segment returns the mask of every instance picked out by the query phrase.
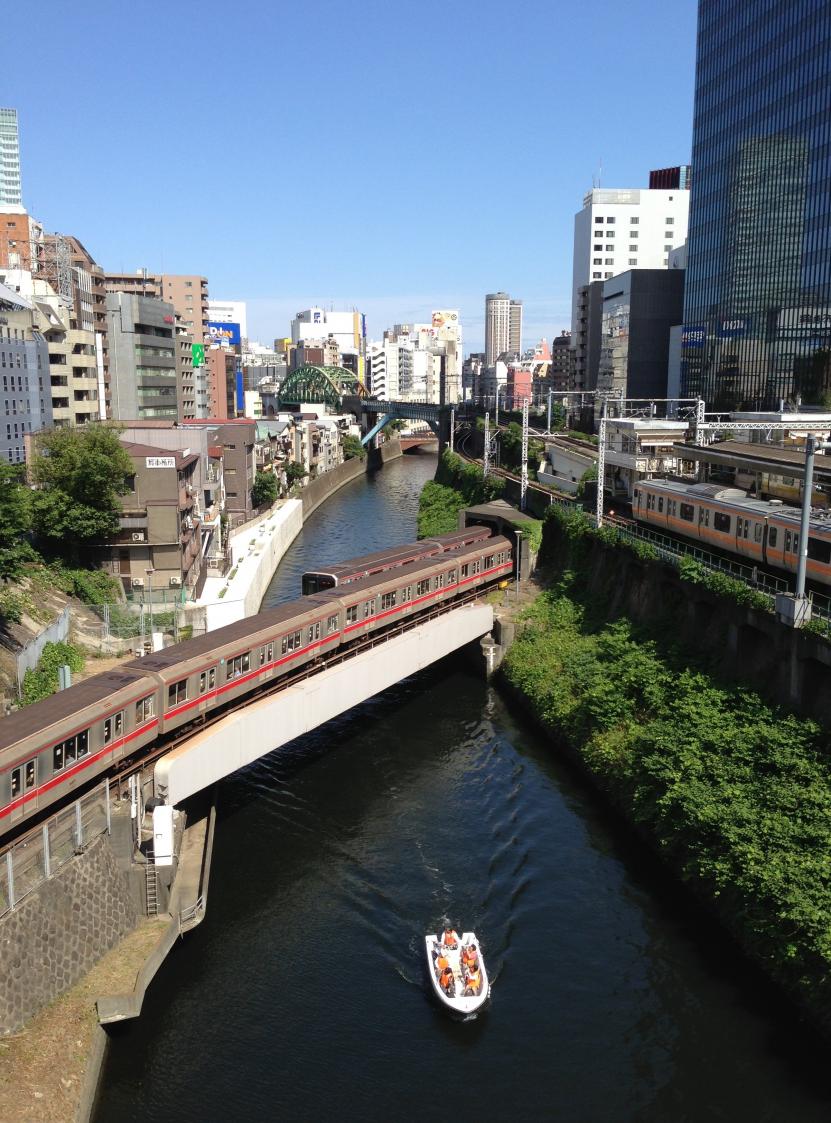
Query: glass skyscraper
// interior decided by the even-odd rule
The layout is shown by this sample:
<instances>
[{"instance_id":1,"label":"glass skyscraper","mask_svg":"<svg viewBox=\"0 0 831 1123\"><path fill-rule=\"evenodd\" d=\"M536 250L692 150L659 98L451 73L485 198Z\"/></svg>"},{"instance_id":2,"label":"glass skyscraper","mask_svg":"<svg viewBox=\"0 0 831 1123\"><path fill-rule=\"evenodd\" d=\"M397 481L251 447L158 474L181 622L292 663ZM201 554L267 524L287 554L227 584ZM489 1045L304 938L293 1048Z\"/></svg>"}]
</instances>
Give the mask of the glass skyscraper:
<instances>
[{"instance_id":1,"label":"glass skyscraper","mask_svg":"<svg viewBox=\"0 0 831 1123\"><path fill-rule=\"evenodd\" d=\"M700 0L699 6L692 164L695 174L692 185L682 347L681 387L683 396L703 396L709 409L778 409L780 402L831 405L831 3L827 0Z\"/></svg>"},{"instance_id":2,"label":"glass skyscraper","mask_svg":"<svg viewBox=\"0 0 831 1123\"><path fill-rule=\"evenodd\" d=\"M0 205L20 205L22 200L21 193L19 140L17 110L0 107Z\"/></svg>"}]
</instances>

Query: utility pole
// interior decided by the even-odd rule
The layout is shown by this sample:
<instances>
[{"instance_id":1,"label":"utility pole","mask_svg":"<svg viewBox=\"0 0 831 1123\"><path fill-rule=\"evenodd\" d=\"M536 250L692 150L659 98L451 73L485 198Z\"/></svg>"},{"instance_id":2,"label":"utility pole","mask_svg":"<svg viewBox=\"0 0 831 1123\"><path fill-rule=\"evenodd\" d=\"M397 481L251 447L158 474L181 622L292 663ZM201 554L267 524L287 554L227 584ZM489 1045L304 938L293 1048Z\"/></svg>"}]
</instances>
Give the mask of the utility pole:
<instances>
[{"instance_id":1,"label":"utility pole","mask_svg":"<svg viewBox=\"0 0 831 1123\"><path fill-rule=\"evenodd\" d=\"M522 414L521 478L521 489L520 506L521 510L525 510L528 484L528 436L529 414L529 401L526 396L523 401Z\"/></svg>"},{"instance_id":2,"label":"utility pole","mask_svg":"<svg viewBox=\"0 0 831 1123\"><path fill-rule=\"evenodd\" d=\"M605 448L607 428L606 407L607 403L604 397L601 406L601 416L599 426L598 443L597 478L596 513L596 523L598 527L602 526L603 518L604 481L605 471Z\"/></svg>"},{"instance_id":3,"label":"utility pole","mask_svg":"<svg viewBox=\"0 0 831 1123\"><path fill-rule=\"evenodd\" d=\"M489 412L486 412L484 422L484 443L483 466L483 479L488 477L490 464L490 417Z\"/></svg>"},{"instance_id":4,"label":"utility pole","mask_svg":"<svg viewBox=\"0 0 831 1123\"><path fill-rule=\"evenodd\" d=\"M549 387L548 392L547 415L547 421L546 432L549 436L551 433L552 402L553 389Z\"/></svg>"},{"instance_id":5,"label":"utility pole","mask_svg":"<svg viewBox=\"0 0 831 1123\"><path fill-rule=\"evenodd\" d=\"M455 408L451 408L450 417L450 428L449 443L450 451L454 452L454 442L455 420Z\"/></svg>"}]
</instances>

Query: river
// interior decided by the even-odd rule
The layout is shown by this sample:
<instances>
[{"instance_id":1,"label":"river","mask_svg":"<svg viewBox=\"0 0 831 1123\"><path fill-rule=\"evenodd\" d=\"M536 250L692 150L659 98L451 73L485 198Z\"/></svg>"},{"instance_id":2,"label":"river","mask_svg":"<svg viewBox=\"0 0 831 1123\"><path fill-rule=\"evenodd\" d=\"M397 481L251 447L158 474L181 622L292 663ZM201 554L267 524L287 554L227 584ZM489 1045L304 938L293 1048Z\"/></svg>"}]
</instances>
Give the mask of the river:
<instances>
[{"instance_id":1,"label":"river","mask_svg":"<svg viewBox=\"0 0 831 1123\"><path fill-rule=\"evenodd\" d=\"M623 830L613 825L592 794L461 656L433 668L222 783L207 918L170 956L148 992L141 1018L116 1029L106 1061L95 1123L135 1121L422 1120L553 1119L583 1121L826 1121L831 1115L831 1088L822 1051ZM414 538L418 492L436 464L425 454L392 462L373 477L349 484L308 520L265 596L267 605L294 597L304 568ZM468 1024L451 1023L428 996L422 960L423 934L447 918L479 932L494 986L491 1008Z\"/></svg>"}]
</instances>

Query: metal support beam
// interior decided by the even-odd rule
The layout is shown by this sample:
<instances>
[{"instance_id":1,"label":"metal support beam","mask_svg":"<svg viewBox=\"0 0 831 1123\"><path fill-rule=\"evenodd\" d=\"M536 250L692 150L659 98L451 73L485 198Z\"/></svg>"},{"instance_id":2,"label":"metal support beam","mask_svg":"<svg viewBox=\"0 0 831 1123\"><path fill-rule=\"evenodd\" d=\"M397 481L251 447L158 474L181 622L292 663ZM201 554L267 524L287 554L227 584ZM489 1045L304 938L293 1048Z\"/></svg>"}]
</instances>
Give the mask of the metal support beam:
<instances>
[{"instance_id":1,"label":"metal support beam","mask_svg":"<svg viewBox=\"0 0 831 1123\"><path fill-rule=\"evenodd\" d=\"M368 432L361 440L362 446L366 446L392 419L392 415L384 413L379 420Z\"/></svg>"},{"instance_id":2,"label":"metal support beam","mask_svg":"<svg viewBox=\"0 0 831 1123\"><path fill-rule=\"evenodd\" d=\"M490 414L486 411L484 421L484 442L483 465L483 479L487 478L490 468Z\"/></svg>"},{"instance_id":3,"label":"metal support beam","mask_svg":"<svg viewBox=\"0 0 831 1123\"><path fill-rule=\"evenodd\" d=\"M455 408L452 408L450 416L450 424L449 443L450 451L454 452L454 441L455 421L456 413Z\"/></svg>"},{"instance_id":4,"label":"metal support beam","mask_svg":"<svg viewBox=\"0 0 831 1123\"><path fill-rule=\"evenodd\" d=\"M526 506L526 498L528 486L528 438L529 404L527 397L523 400L522 415L522 435L521 458L521 484L520 509L524 511Z\"/></svg>"},{"instance_id":5,"label":"metal support beam","mask_svg":"<svg viewBox=\"0 0 831 1123\"><path fill-rule=\"evenodd\" d=\"M603 412L600 419L598 437L597 482L596 509L595 515L598 528L603 524L604 504L605 454L607 434L607 421L605 413L605 401L603 407Z\"/></svg>"}]
</instances>

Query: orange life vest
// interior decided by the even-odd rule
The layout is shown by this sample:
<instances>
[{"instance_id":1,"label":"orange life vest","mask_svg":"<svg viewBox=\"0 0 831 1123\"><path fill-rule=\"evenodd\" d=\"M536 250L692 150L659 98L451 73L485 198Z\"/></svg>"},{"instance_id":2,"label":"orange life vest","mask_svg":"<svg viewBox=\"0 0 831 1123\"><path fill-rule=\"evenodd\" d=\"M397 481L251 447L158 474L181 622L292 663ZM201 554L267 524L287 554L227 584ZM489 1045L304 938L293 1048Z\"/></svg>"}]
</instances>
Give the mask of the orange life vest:
<instances>
[{"instance_id":1,"label":"orange life vest","mask_svg":"<svg viewBox=\"0 0 831 1123\"><path fill-rule=\"evenodd\" d=\"M450 965L447 959L444 955L439 955L436 964L437 968L441 971L445 969Z\"/></svg>"},{"instance_id":2,"label":"orange life vest","mask_svg":"<svg viewBox=\"0 0 831 1123\"><path fill-rule=\"evenodd\" d=\"M478 970L469 971L467 978L467 986L476 991L478 990L480 983L480 975Z\"/></svg>"},{"instance_id":3,"label":"orange life vest","mask_svg":"<svg viewBox=\"0 0 831 1123\"><path fill-rule=\"evenodd\" d=\"M443 970L439 980L443 989L448 990L453 980L453 973L448 967Z\"/></svg>"},{"instance_id":4,"label":"orange life vest","mask_svg":"<svg viewBox=\"0 0 831 1123\"><path fill-rule=\"evenodd\" d=\"M462 960L465 965L471 966L475 963L477 958L475 948L468 946L462 951Z\"/></svg>"},{"instance_id":5,"label":"orange life vest","mask_svg":"<svg viewBox=\"0 0 831 1123\"><path fill-rule=\"evenodd\" d=\"M458 941L458 935L454 930L449 933L445 932L443 939L444 946L453 949L457 947Z\"/></svg>"}]
</instances>

